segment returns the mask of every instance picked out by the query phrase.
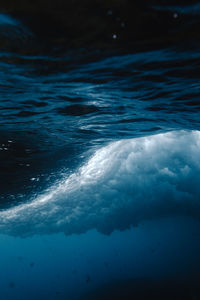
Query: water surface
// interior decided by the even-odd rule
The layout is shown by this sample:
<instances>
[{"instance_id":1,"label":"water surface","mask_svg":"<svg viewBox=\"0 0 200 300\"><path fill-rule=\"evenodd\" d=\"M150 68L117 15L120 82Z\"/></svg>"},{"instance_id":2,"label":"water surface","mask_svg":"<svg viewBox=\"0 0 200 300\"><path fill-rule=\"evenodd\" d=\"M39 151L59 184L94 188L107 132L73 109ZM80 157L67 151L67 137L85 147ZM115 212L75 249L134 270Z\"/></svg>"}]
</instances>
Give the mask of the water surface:
<instances>
[{"instance_id":1,"label":"water surface","mask_svg":"<svg viewBox=\"0 0 200 300\"><path fill-rule=\"evenodd\" d=\"M199 1L186 5L153 2L149 4L135 5L135 13L128 15L128 6L103 5L96 10L92 7L86 11L81 5L74 14L80 13L80 20L84 20L83 29L63 17L64 11L49 12L44 19L43 5L37 7L39 24L36 22L34 8L5 6L0 15L0 166L0 226L1 262L0 283L2 299L90 299L147 299L164 299L163 291L168 299L198 299L200 231L200 200L199 180L200 176L199 73ZM91 26L94 17L96 27Z\"/></svg>"}]
</instances>

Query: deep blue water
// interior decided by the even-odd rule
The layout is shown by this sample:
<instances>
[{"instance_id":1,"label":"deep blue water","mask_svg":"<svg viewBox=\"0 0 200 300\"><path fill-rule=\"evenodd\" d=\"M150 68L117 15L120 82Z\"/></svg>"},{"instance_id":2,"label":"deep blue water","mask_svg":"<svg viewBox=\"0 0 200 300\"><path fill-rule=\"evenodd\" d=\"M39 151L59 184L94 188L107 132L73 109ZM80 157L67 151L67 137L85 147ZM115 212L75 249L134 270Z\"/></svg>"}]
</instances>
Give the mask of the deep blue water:
<instances>
[{"instance_id":1,"label":"deep blue water","mask_svg":"<svg viewBox=\"0 0 200 300\"><path fill-rule=\"evenodd\" d=\"M144 46L124 50L80 49L64 51L49 51L39 48L33 32L18 18L2 13L0 17L0 33L3 43L0 47L0 275L0 300L39 299L200 299L199 283L200 269L200 126L199 119L200 61L199 42L195 34L188 40L184 35L191 22L186 23L180 30L181 42L155 44L151 42ZM186 6L156 6L157 11L169 10L174 19L184 16L195 22L199 15L199 4ZM22 45L34 45L38 50L33 53L16 51L18 41Z\"/></svg>"}]
</instances>

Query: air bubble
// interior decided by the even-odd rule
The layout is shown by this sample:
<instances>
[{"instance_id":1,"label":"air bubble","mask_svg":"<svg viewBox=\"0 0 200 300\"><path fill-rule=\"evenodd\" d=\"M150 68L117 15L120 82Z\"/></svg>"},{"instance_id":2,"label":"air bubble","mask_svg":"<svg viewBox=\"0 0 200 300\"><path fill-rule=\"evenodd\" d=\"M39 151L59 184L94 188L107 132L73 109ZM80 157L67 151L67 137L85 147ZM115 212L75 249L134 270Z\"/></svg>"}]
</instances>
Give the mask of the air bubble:
<instances>
[{"instance_id":1,"label":"air bubble","mask_svg":"<svg viewBox=\"0 0 200 300\"><path fill-rule=\"evenodd\" d=\"M113 11L112 10L108 10L107 13L107 15L112 15L113 13Z\"/></svg>"},{"instance_id":2,"label":"air bubble","mask_svg":"<svg viewBox=\"0 0 200 300\"><path fill-rule=\"evenodd\" d=\"M178 14L176 13L174 13L173 16L175 19L178 18Z\"/></svg>"}]
</instances>

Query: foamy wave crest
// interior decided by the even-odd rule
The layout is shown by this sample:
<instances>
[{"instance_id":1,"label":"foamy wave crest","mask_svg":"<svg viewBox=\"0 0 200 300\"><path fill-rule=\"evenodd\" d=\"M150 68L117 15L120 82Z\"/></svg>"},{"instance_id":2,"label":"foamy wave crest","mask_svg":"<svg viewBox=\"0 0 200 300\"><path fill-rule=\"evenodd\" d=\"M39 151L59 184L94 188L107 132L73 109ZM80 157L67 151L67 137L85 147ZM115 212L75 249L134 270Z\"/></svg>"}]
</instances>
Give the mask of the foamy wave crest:
<instances>
[{"instance_id":1,"label":"foamy wave crest","mask_svg":"<svg viewBox=\"0 0 200 300\"><path fill-rule=\"evenodd\" d=\"M0 212L0 232L18 235L44 234L62 231L68 234L81 233L93 228L105 233L109 233L116 229L121 230L138 224L144 220L177 214L178 215L189 215L200 218L200 131L178 131L149 136L145 137L114 142L96 151L86 164L58 185L29 203L23 204Z\"/></svg>"}]
</instances>

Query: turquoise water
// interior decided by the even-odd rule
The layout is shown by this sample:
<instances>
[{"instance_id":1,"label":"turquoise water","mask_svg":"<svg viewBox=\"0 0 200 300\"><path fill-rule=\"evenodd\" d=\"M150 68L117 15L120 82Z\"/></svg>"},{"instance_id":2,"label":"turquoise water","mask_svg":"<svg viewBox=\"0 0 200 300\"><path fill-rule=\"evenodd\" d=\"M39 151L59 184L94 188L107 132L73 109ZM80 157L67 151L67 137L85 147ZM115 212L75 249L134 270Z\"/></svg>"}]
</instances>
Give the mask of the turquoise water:
<instances>
[{"instance_id":1,"label":"turquoise water","mask_svg":"<svg viewBox=\"0 0 200 300\"><path fill-rule=\"evenodd\" d=\"M158 290L161 280L176 282L174 290L170 291L170 284L168 290L163 288L157 296L165 298L168 292L172 297L178 291L179 297L188 297L197 295L199 289L194 285L198 282L199 270L199 231L200 225L199 221L184 217L174 217L169 218L162 218L152 221L147 221L135 228L121 232L115 231L109 236L101 234L93 230L83 235L73 235L68 237L62 234L58 234L29 237L22 239L17 237L1 236L1 299L36 299L80 299L93 299L99 297L99 290L95 295L95 290L101 286L100 292L110 288L105 284L113 284L116 289L121 282L132 279L133 283L135 279L142 283L143 288L150 283L153 290L155 280ZM189 284L189 287L183 295L184 287ZM126 293L124 288L120 292ZM177 289L180 283L181 288ZM93 292L93 296L89 295Z\"/></svg>"},{"instance_id":2,"label":"turquoise water","mask_svg":"<svg viewBox=\"0 0 200 300\"><path fill-rule=\"evenodd\" d=\"M50 41L42 40L34 25L28 26L23 17L4 13L0 14L0 178L0 300L53 299L199 299L200 247L200 164L199 85L199 44L197 36L199 5L156 6L152 4L155 13L166 13L171 23L169 32L158 37L152 34L148 39L131 44L106 47L68 49L65 44L50 48ZM119 39L116 32L111 41ZM109 10L108 16L115 14ZM138 35L144 34L142 28ZM44 27L41 36L46 32Z\"/></svg>"}]
</instances>

